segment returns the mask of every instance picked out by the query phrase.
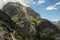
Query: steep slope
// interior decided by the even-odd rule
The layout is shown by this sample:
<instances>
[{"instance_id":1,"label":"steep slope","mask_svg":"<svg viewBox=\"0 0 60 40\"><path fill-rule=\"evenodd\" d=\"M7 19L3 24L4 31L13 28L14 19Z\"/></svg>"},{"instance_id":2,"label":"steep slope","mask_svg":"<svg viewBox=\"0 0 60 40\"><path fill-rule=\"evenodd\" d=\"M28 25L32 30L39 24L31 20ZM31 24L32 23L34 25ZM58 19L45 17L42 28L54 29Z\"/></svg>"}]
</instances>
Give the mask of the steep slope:
<instances>
[{"instance_id":1,"label":"steep slope","mask_svg":"<svg viewBox=\"0 0 60 40\"><path fill-rule=\"evenodd\" d=\"M10 2L8 3L5 5L4 5L2 10L7 14L10 16L11 16L12 20L14 20L14 22L20 23L20 21L28 20L31 21L35 21L35 22L40 20L41 19L39 14L35 12L35 11L28 7L26 7L17 2L16 3Z\"/></svg>"},{"instance_id":2,"label":"steep slope","mask_svg":"<svg viewBox=\"0 0 60 40\"><path fill-rule=\"evenodd\" d=\"M60 33L59 29L53 24L49 21L44 19L42 19L40 23L38 25L39 30L40 34L40 36L45 37L51 37L55 35Z\"/></svg>"},{"instance_id":3,"label":"steep slope","mask_svg":"<svg viewBox=\"0 0 60 40\"><path fill-rule=\"evenodd\" d=\"M8 15L13 16L16 14L21 14L18 16L23 16L24 13L24 16L27 12L27 14L35 17L37 16L41 16L40 15L30 8L28 7L26 7L17 2L13 3L15 2L11 2L7 3L6 5L4 5L2 10L8 14ZM13 11L13 12L12 13L12 11Z\"/></svg>"}]
</instances>

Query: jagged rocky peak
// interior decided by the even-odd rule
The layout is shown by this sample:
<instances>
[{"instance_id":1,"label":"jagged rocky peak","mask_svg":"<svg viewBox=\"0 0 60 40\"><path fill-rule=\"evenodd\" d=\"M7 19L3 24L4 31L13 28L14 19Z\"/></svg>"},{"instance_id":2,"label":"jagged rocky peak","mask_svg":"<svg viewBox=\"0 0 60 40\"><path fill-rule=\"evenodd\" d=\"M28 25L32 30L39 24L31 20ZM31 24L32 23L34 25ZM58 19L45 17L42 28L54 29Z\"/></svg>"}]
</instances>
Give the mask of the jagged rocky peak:
<instances>
[{"instance_id":1,"label":"jagged rocky peak","mask_svg":"<svg viewBox=\"0 0 60 40\"><path fill-rule=\"evenodd\" d=\"M36 18L37 16L41 16L39 14L29 7L26 7L17 2L8 2L7 4L3 6L2 10L8 14L8 15L13 16L17 14L19 14L19 16L25 16L25 14L32 16Z\"/></svg>"},{"instance_id":2,"label":"jagged rocky peak","mask_svg":"<svg viewBox=\"0 0 60 40\"><path fill-rule=\"evenodd\" d=\"M22 7L23 7L20 3L16 2L8 2L7 4L3 6L2 10L10 16L12 16L16 14L20 13Z\"/></svg>"}]
</instances>

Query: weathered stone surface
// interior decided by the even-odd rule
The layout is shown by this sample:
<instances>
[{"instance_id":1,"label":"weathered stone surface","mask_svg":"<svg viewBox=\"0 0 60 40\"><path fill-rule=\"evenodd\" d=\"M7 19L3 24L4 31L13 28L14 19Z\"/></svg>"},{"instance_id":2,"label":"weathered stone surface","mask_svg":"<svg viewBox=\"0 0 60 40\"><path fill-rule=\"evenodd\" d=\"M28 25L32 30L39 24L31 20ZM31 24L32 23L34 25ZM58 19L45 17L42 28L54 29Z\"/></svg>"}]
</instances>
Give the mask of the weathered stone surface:
<instances>
[{"instance_id":1,"label":"weathered stone surface","mask_svg":"<svg viewBox=\"0 0 60 40\"><path fill-rule=\"evenodd\" d=\"M2 11L0 9L0 40L13 40L12 35L11 37L11 33L13 33L14 29L15 31L16 26L14 22L13 22L9 16Z\"/></svg>"}]
</instances>

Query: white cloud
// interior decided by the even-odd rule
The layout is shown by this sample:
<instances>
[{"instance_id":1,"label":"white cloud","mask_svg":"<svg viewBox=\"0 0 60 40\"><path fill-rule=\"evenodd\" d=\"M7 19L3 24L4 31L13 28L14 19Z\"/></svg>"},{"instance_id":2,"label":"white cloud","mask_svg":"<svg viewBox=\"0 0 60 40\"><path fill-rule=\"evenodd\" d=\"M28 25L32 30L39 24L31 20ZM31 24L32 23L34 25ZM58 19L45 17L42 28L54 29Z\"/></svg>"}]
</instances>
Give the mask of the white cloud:
<instances>
[{"instance_id":1,"label":"white cloud","mask_svg":"<svg viewBox=\"0 0 60 40\"><path fill-rule=\"evenodd\" d=\"M33 0L20 0L19 2L24 5L28 7L29 6L33 3Z\"/></svg>"},{"instance_id":2,"label":"white cloud","mask_svg":"<svg viewBox=\"0 0 60 40\"><path fill-rule=\"evenodd\" d=\"M0 10L4 4L5 5L7 2L19 2L23 5L27 7L28 7L33 3L34 4L36 3L32 1L34 0L0 0Z\"/></svg>"},{"instance_id":3,"label":"white cloud","mask_svg":"<svg viewBox=\"0 0 60 40\"><path fill-rule=\"evenodd\" d=\"M38 3L39 4L41 4L45 2L45 0L39 0Z\"/></svg>"},{"instance_id":4,"label":"white cloud","mask_svg":"<svg viewBox=\"0 0 60 40\"><path fill-rule=\"evenodd\" d=\"M60 5L60 2L58 2L52 6L49 6L45 9L50 10L56 10L59 9L55 6Z\"/></svg>"},{"instance_id":5,"label":"white cloud","mask_svg":"<svg viewBox=\"0 0 60 40\"><path fill-rule=\"evenodd\" d=\"M60 5L60 2L57 2L55 5L55 6Z\"/></svg>"},{"instance_id":6,"label":"white cloud","mask_svg":"<svg viewBox=\"0 0 60 40\"><path fill-rule=\"evenodd\" d=\"M55 10L58 9L54 6L49 6L48 5L47 10Z\"/></svg>"},{"instance_id":7,"label":"white cloud","mask_svg":"<svg viewBox=\"0 0 60 40\"><path fill-rule=\"evenodd\" d=\"M36 4L36 2L33 2L33 4Z\"/></svg>"}]
</instances>

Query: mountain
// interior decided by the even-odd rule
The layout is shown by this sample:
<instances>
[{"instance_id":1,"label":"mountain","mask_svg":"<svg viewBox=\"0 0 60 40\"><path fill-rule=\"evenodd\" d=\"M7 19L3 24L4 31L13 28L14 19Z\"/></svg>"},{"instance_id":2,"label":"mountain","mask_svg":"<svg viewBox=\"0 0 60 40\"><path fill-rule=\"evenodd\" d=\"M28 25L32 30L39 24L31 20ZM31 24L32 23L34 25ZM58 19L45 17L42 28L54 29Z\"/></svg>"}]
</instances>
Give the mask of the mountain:
<instances>
[{"instance_id":1,"label":"mountain","mask_svg":"<svg viewBox=\"0 0 60 40\"><path fill-rule=\"evenodd\" d=\"M6 31L5 32L4 34L7 32L8 34L7 33L8 39L7 38L6 36L3 37L7 39L3 39L1 35L1 40L56 40L60 40L59 37L60 39L60 32L58 28L56 28L58 27L54 25L54 24L47 20L40 17L42 16L38 15L40 14L36 12L32 9L28 7L26 7L17 2L8 2L7 4L3 6L2 11L0 11L0 20L1 20L0 25L1 23L2 25L1 21L2 22L3 22L3 24L3 25L0 27L5 29L1 29L4 31L0 32L0 34L4 35L2 34L2 32ZM5 26L6 24L6 28ZM11 36L8 36L9 35Z\"/></svg>"},{"instance_id":2,"label":"mountain","mask_svg":"<svg viewBox=\"0 0 60 40\"><path fill-rule=\"evenodd\" d=\"M35 27L35 23L38 23L40 20L41 19L39 14L30 8L28 7L23 6L20 4L16 2L17 3L10 2L8 3L5 5L4 5L2 10L11 17L11 18L15 23L16 21L16 23L19 27L20 25L19 32L23 33L20 35L23 35L28 36L26 35L31 36L32 36L36 34L35 28L33 27ZM26 40L27 40L27 39L26 38Z\"/></svg>"},{"instance_id":3,"label":"mountain","mask_svg":"<svg viewBox=\"0 0 60 40\"><path fill-rule=\"evenodd\" d=\"M60 29L60 21L58 21L55 25Z\"/></svg>"},{"instance_id":4,"label":"mountain","mask_svg":"<svg viewBox=\"0 0 60 40\"><path fill-rule=\"evenodd\" d=\"M56 26L58 26L59 28L60 24L60 22L59 20L56 24Z\"/></svg>"},{"instance_id":5,"label":"mountain","mask_svg":"<svg viewBox=\"0 0 60 40\"><path fill-rule=\"evenodd\" d=\"M54 24L58 23L55 21L54 21L50 21Z\"/></svg>"},{"instance_id":6,"label":"mountain","mask_svg":"<svg viewBox=\"0 0 60 40\"><path fill-rule=\"evenodd\" d=\"M60 21L54 22L56 21L51 22L56 25L58 28L59 30L60 28Z\"/></svg>"}]
</instances>

